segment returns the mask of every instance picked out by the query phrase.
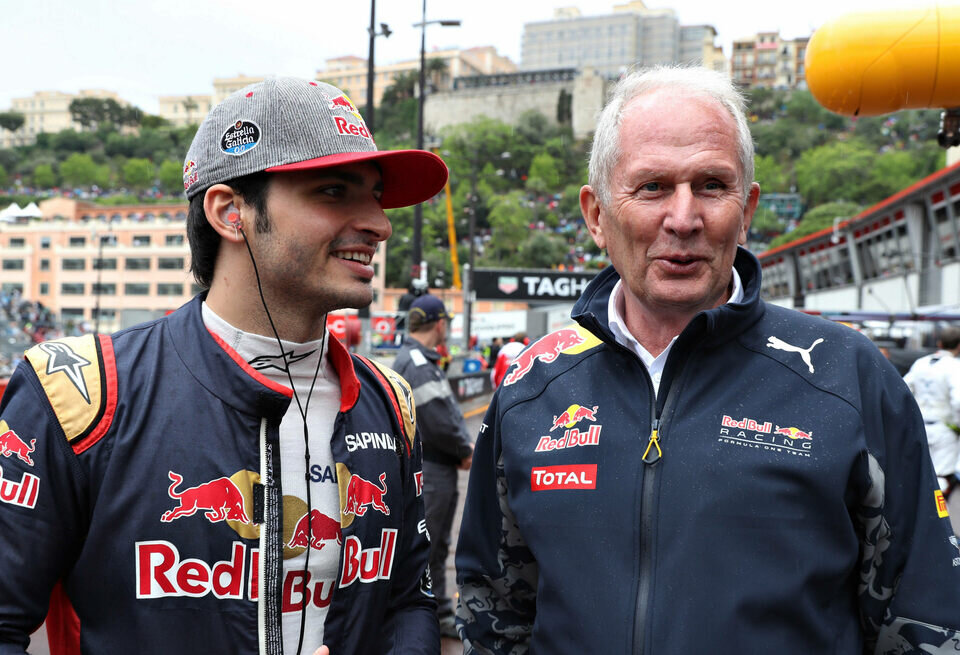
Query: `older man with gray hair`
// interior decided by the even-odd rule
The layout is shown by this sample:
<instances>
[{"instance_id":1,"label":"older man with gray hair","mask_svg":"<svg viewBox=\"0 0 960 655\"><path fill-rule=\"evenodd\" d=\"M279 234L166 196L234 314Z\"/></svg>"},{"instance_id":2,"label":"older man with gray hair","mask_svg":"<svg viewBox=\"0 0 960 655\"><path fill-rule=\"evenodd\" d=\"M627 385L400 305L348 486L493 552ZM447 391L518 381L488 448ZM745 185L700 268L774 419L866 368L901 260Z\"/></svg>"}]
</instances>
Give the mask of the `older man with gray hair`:
<instances>
[{"instance_id":1,"label":"older man with gray hair","mask_svg":"<svg viewBox=\"0 0 960 655\"><path fill-rule=\"evenodd\" d=\"M950 653L960 642L960 553L924 442L923 419L903 381L869 341L851 329L762 302L760 263L743 247L761 190L753 179L753 148L741 96L725 76L696 68L661 68L630 74L616 86L595 130L588 185L580 191L581 209L592 236L613 262L587 288L572 312L575 324L545 336L517 357L490 405L477 442L457 553L459 596L458 623L467 653L640 653L673 654Z\"/></svg>"}]
</instances>

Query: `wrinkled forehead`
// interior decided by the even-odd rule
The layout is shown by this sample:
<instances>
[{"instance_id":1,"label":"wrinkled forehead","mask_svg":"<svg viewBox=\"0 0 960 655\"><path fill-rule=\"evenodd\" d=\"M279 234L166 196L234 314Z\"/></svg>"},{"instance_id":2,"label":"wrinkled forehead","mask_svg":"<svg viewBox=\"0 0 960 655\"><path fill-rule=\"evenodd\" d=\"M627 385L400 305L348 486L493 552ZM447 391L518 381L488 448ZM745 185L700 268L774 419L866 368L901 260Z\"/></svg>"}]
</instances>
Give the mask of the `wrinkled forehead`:
<instances>
[{"instance_id":1,"label":"wrinkled forehead","mask_svg":"<svg viewBox=\"0 0 960 655\"><path fill-rule=\"evenodd\" d=\"M627 161L646 156L675 159L710 153L716 164L734 166L738 174L743 174L740 158L739 134L734 118L722 104L709 96L690 94L680 94L659 90L634 98L624 106L618 133L618 166Z\"/></svg>"},{"instance_id":2,"label":"wrinkled forehead","mask_svg":"<svg viewBox=\"0 0 960 655\"><path fill-rule=\"evenodd\" d=\"M691 130L696 130L709 123L711 129L717 131L726 131L735 143L738 135L736 119L722 102L712 96L692 90L662 87L648 91L625 102L620 113L619 130L621 137L627 127L641 127L652 133L679 125Z\"/></svg>"}]
</instances>

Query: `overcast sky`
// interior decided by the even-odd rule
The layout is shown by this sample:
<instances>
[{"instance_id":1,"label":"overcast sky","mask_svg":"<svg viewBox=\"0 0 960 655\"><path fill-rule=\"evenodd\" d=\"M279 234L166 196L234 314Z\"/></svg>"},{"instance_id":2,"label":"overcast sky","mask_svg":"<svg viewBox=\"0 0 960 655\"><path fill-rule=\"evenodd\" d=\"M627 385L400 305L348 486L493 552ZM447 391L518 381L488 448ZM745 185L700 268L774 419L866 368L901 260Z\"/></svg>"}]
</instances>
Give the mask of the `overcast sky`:
<instances>
[{"instance_id":1,"label":"overcast sky","mask_svg":"<svg viewBox=\"0 0 960 655\"><path fill-rule=\"evenodd\" d=\"M346 55L367 56L370 3L362 0L19 0L4 1L0 26L0 111L8 109L12 98L29 96L40 90L75 92L82 88L99 88L117 91L123 99L156 113L158 95L211 94L213 78L246 75L293 75L312 78L328 58ZM797 2L718 0L647 1L648 8L673 7L682 24L711 24L718 30L718 43L729 58L732 39L777 29L785 39L808 35L824 22L849 12L913 6L914 0L801 0ZM556 6L578 6L585 16L611 13L614 2L547 0L427 0L427 20L461 19L462 27L430 26L427 30L427 49L492 45L519 64L524 23L551 19ZM422 0L377 0L377 22L387 22L394 33L388 39L376 38L376 62L380 65L419 57L420 30L411 26L421 18Z\"/></svg>"}]
</instances>

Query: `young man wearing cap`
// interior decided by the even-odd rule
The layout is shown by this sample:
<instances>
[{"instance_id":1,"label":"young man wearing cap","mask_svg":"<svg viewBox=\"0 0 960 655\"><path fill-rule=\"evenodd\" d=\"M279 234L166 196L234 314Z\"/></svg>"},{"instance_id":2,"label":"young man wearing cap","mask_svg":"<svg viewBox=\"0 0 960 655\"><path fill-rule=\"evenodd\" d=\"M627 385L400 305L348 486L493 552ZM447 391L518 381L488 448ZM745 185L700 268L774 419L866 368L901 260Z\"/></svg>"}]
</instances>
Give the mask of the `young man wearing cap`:
<instances>
[{"instance_id":1,"label":"young man wearing cap","mask_svg":"<svg viewBox=\"0 0 960 655\"><path fill-rule=\"evenodd\" d=\"M111 335L90 335L39 344L16 371L0 406L0 432L12 455L0 459L0 653L22 653L44 616L55 585L53 607L68 617L67 644L94 653L157 651L180 653L439 653L438 629L427 570L428 546L421 494L421 456L410 389L394 372L351 354L325 330L327 312L364 306L371 302L372 256L392 230L383 210L426 200L443 187L447 170L440 159L423 151L379 152L355 107L339 89L320 83L280 77L247 87L215 107L200 127L185 160L184 181L190 206L187 224L194 276L205 291L170 316Z\"/></svg>"},{"instance_id":2,"label":"young man wearing cap","mask_svg":"<svg viewBox=\"0 0 960 655\"><path fill-rule=\"evenodd\" d=\"M409 382L416 404L423 444L423 486L427 526L430 537L429 569L438 603L438 616L442 636L457 638L452 602L446 591L445 566L450 543L450 537L457 500L457 470L469 470L472 459L473 447L459 406L443 371L438 364L441 355L435 349L446 341L450 315L438 297L428 294L419 297L411 304L407 318L409 332L393 364L395 370Z\"/></svg>"}]
</instances>

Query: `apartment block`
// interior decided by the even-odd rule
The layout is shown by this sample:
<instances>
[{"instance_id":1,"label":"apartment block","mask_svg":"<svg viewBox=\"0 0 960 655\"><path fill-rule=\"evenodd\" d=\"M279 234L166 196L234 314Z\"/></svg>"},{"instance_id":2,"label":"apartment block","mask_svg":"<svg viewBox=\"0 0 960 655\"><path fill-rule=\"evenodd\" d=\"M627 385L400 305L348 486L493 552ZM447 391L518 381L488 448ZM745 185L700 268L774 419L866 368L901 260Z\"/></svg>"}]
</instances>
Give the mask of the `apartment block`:
<instances>
[{"instance_id":1,"label":"apartment block","mask_svg":"<svg viewBox=\"0 0 960 655\"><path fill-rule=\"evenodd\" d=\"M29 97L12 99L10 110L24 115L25 121L22 127L13 132L0 127L0 147L5 148L21 145L29 145L35 142L39 133L55 133L65 129L73 129L79 131L84 128L73 120L68 108L73 100L85 98L112 99L122 105L129 105L113 91L94 89L91 90L81 90L78 94L65 93L57 91L39 91Z\"/></svg>"},{"instance_id":2,"label":"apartment block","mask_svg":"<svg viewBox=\"0 0 960 655\"><path fill-rule=\"evenodd\" d=\"M641 0L615 6L610 14L584 16L576 6L556 9L552 20L525 23L522 41L521 70L542 70L564 68L590 68L607 78L616 78L632 68L678 63L706 66L727 71L721 48L715 46L716 30L710 25L682 26L672 8L648 8Z\"/></svg>"},{"instance_id":3,"label":"apartment block","mask_svg":"<svg viewBox=\"0 0 960 655\"><path fill-rule=\"evenodd\" d=\"M782 39L778 32L760 32L755 35L735 40L731 60L731 78L738 84L746 88L753 87L788 89L806 89L804 58L809 37L802 37L790 40Z\"/></svg>"}]
</instances>

